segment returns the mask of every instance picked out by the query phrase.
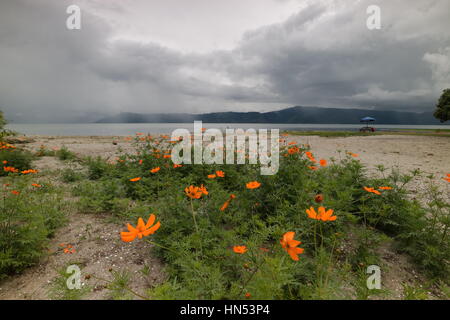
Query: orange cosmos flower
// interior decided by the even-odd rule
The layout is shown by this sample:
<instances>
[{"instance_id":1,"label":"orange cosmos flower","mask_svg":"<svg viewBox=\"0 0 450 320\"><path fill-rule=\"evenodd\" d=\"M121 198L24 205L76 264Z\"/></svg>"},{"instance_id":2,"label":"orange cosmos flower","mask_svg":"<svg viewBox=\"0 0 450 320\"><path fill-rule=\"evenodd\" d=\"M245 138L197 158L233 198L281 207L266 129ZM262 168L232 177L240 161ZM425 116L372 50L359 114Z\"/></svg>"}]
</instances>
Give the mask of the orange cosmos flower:
<instances>
[{"instance_id":1,"label":"orange cosmos flower","mask_svg":"<svg viewBox=\"0 0 450 320\"><path fill-rule=\"evenodd\" d=\"M313 170L317 170L319 168L315 166L308 166L309 169L315 171Z\"/></svg>"},{"instance_id":2,"label":"orange cosmos flower","mask_svg":"<svg viewBox=\"0 0 450 320\"><path fill-rule=\"evenodd\" d=\"M167 154L162 157L166 159L168 158L171 158L171 155L169 154Z\"/></svg>"},{"instance_id":3,"label":"orange cosmos flower","mask_svg":"<svg viewBox=\"0 0 450 320\"><path fill-rule=\"evenodd\" d=\"M3 169L5 172L18 173L19 171L19 170L13 167L9 166L7 167L3 167Z\"/></svg>"},{"instance_id":4,"label":"orange cosmos flower","mask_svg":"<svg viewBox=\"0 0 450 320\"><path fill-rule=\"evenodd\" d=\"M214 174L209 174L207 177L211 179L217 178L216 177L216 175Z\"/></svg>"},{"instance_id":5,"label":"orange cosmos flower","mask_svg":"<svg viewBox=\"0 0 450 320\"><path fill-rule=\"evenodd\" d=\"M306 209L306 213L307 213L309 218L317 220L321 220L325 222L328 221L334 221L338 218L337 217L332 215L334 211L335 210L331 209L326 210L324 207L320 206L318 209L318 214L312 206L308 209Z\"/></svg>"},{"instance_id":6,"label":"orange cosmos flower","mask_svg":"<svg viewBox=\"0 0 450 320\"><path fill-rule=\"evenodd\" d=\"M137 178L133 178L128 181L135 182L141 180L141 177L135 177Z\"/></svg>"},{"instance_id":7,"label":"orange cosmos flower","mask_svg":"<svg viewBox=\"0 0 450 320\"><path fill-rule=\"evenodd\" d=\"M294 145L297 143L294 141L290 142L289 141L288 145Z\"/></svg>"},{"instance_id":8,"label":"orange cosmos flower","mask_svg":"<svg viewBox=\"0 0 450 320\"><path fill-rule=\"evenodd\" d=\"M198 199L202 196L203 192L199 189L201 188L192 185L190 186L185 188L185 191L186 195L192 199Z\"/></svg>"},{"instance_id":9,"label":"orange cosmos flower","mask_svg":"<svg viewBox=\"0 0 450 320\"><path fill-rule=\"evenodd\" d=\"M21 171L22 174L37 173L38 171L37 170L29 169L30 170L25 170Z\"/></svg>"},{"instance_id":10,"label":"orange cosmos flower","mask_svg":"<svg viewBox=\"0 0 450 320\"><path fill-rule=\"evenodd\" d=\"M288 154L292 155L293 154L301 152L299 151L301 150L297 147L292 147L288 149Z\"/></svg>"},{"instance_id":11,"label":"orange cosmos flower","mask_svg":"<svg viewBox=\"0 0 450 320\"><path fill-rule=\"evenodd\" d=\"M1 162L4 164L7 164L8 161L5 160Z\"/></svg>"},{"instance_id":12,"label":"orange cosmos flower","mask_svg":"<svg viewBox=\"0 0 450 320\"><path fill-rule=\"evenodd\" d=\"M199 188L199 189L203 194L208 195L208 192L205 186L202 184Z\"/></svg>"},{"instance_id":13,"label":"orange cosmos flower","mask_svg":"<svg viewBox=\"0 0 450 320\"><path fill-rule=\"evenodd\" d=\"M240 254L245 254L243 253L247 252L247 247L245 246L234 246L233 249L234 252Z\"/></svg>"},{"instance_id":14,"label":"orange cosmos flower","mask_svg":"<svg viewBox=\"0 0 450 320\"><path fill-rule=\"evenodd\" d=\"M229 199L224 203L220 209L220 211L224 211L229 205L232 199L233 200L236 196L233 194L231 194Z\"/></svg>"},{"instance_id":15,"label":"orange cosmos flower","mask_svg":"<svg viewBox=\"0 0 450 320\"><path fill-rule=\"evenodd\" d=\"M160 169L160 167L157 167L152 169L149 171L152 173L157 173Z\"/></svg>"},{"instance_id":16,"label":"orange cosmos flower","mask_svg":"<svg viewBox=\"0 0 450 320\"><path fill-rule=\"evenodd\" d=\"M225 173L222 171L216 171L216 175L219 177L223 177L221 178L225 177Z\"/></svg>"},{"instance_id":17,"label":"orange cosmos flower","mask_svg":"<svg viewBox=\"0 0 450 320\"><path fill-rule=\"evenodd\" d=\"M321 203L324 199L323 195L321 194L317 194L314 198L315 202L317 203Z\"/></svg>"},{"instance_id":18,"label":"orange cosmos flower","mask_svg":"<svg viewBox=\"0 0 450 320\"><path fill-rule=\"evenodd\" d=\"M220 209L220 211L224 211L229 205L230 201L228 200L226 201L225 202Z\"/></svg>"},{"instance_id":19,"label":"orange cosmos flower","mask_svg":"<svg viewBox=\"0 0 450 320\"><path fill-rule=\"evenodd\" d=\"M11 193L15 195L19 195L20 193L20 192L16 190L12 190Z\"/></svg>"},{"instance_id":20,"label":"orange cosmos flower","mask_svg":"<svg viewBox=\"0 0 450 320\"><path fill-rule=\"evenodd\" d=\"M140 240L141 238L153 234L160 228L160 224L159 220L156 224L154 224L156 217L154 214L151 214L146 224L142 218L139 218L136 228L132 226L128 223L127 226L128 232L120 232L122 242L132 242L137 236Z\"/></svg>"},{"instance_id":21,"label":"orange cosmos flower","mask_svg":"<svg viewBox=\"0 0 450 320\"><path fill-rule=\"evenodd\" d=\"M315 163L316 162L317 162L315 158L313 156L311 152L307 151L306 153L305 151L305 155L309 158L310 161Z\"/></svg>"},{"instance_id":22,"label":"orange cosmos flower","mask_svg":"<svg viewBox=\"0 0 450 320\"><path fill-rule=\"evenodd\" d=\"M180 164L175 164L174 163L173 168L178 168L183 166Z\"/></svg>"},{"instance_id":23,"label":"orange cosmos flower","mask_svg":"<svg viewBox=\"0 0 450 320\"><path fill-rule=\"evenodd\" d=\"M251 295L248 291L246 294L245 292L245 297L248 298L252 297L251 296Z\"/></svg>"},{"instance_id":24,"label":"orange cosmos flower","mask_svg":"<svg viewBox=\"0 0 450 320\"><path fill-rule=\"evenodd\" d=\"M260 187L261 185L262 184L256 181L251 181L253 182L248 182L246 185L247 188L250 189L255 189Z\"/></svg>"},{"instance_id":25,"label":"orange cosmos flower","mask_svg":"<svg viewBox=\"0 0 450 320\"><path fill-rule=\"evenodd\" d=\"M364 187L364 191L365 190L368 192L373 193L378 195L382 195L381 194L378 190L373 189L375 188L368 187Z\"/></svg>"},{"instance_id":26,"label":"orange cosmos flower","mask_svg":"<svg viewBox=\"0 0 450 320\"><path fill-rule=\"evenodd\" d=\"M384 187L380 187L377 189L382 190L392 190L393 188L392 187L382 186Z\"/></svg>"},{"instance_id":27,"label":"orange cosmos flower","mask_svg":"<svg viewBox=\"0 0 450 320\"><path fill-rule=\"evenodd\" d=\"M358 157L359 155L355 153L350 152L346 153L350 155L353 157Z\"/></svg>"},{"instance_id":28,"label":"orange cosmos flower","mask_svg":"<svg viewBox=\"0 0 450 320\"><path fill-rule=\"evenodd\" d=\"M320 162L319 162L322 167L328 166L327 165L327 161L325 159L321 159Z\"/></svg>"},{"instance_id":29,"label":"orange cosmos flower","mask_svg":"<svg viewBox=\"0 0 450 320\"><path fill-rule=\"evenodd\" d=\"M70 253L68 254L72 254L76 252L76 251L73 247L72 245L68 244L66 248L63 249L65 250L63 250L65 254Z\"/></svg>"},{"instance_id":30,"label":"orange cosmos flower","mask_svg":"<svg viewBox=\"0 0 450 320\"><path fill-rule=\"evenodd\" d=\"M298 255L303 253L305 249L297 247L302 243L300 241L294 240L295 234L295 232L291 231L284 233L282 240L281 238L280 242L281 246L282 246L294 261L298 261L299 259Z\"/></svg>"},{"instance_id":31,"label":"orange cosmos flower","mask_svg":"<svg viewBox=\"0 0 450 320\"><path fill-rule=\"evenodd\" d=\"M450 177L448 178L442 178L448 182L450 182Z\"/></svg>"},{"instance_id":32,"label":"orange cosmos flower","mask_svg":"<svg viewBox=\"0 0 450 320\"><path fill-rule=\"evenodd\" d=\"M143 161L142 159L140 160L139 161L139 165L142 165Z\"/></svg>"},{"instance_id":33,"label":"orange cosmos flower","mask_svg":"<svg viewBox=\"0 0 450 320\"><path fill-rule=\"evenodd\" d=\"M31 185L37 188L41 188L42 186L42 185L34 183L31 184Z\"/></svg>"}]
</instances>

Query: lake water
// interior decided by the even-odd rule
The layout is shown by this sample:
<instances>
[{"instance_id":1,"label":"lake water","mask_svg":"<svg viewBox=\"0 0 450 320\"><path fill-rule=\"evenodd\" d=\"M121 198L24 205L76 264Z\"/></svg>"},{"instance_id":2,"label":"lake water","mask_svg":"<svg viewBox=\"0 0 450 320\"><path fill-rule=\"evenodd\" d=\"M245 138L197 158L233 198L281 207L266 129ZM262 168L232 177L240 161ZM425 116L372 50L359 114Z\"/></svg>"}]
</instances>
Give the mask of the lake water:
<instances>
[{"instance_id":1,"label":"lake water","mask_svg":"<svg viewBox=\"0 0 450 320\"><path fill-rule=\"evenodd\" d=\"M193 123L86 123L84 124L8 124L5 128L27 135L50 135L73 136L120 136L133 135L137 132L152 133L150 134L162 133L169 134L176 129L183 128L193 131ZM223 130L227 128L239 128L246 129L250 128L259 129L275 129L295 131L311 131L316 130L324 131L326 130L337 131L344 130L357 131L364 125L358 124L276 124L236 123L230 124L208 123L203 123L203 128L217 128ZM450 125L375 125L374 126L378 130L413 129L450 129Z\"/></svg>"}]
</instances>

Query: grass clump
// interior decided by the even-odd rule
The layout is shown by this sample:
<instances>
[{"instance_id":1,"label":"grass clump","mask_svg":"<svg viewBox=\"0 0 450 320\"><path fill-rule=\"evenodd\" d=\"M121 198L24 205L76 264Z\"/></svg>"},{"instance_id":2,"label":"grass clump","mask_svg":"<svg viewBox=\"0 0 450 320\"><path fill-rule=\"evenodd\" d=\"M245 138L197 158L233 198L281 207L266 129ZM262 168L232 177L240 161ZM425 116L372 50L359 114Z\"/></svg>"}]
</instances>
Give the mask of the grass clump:
<instances>
[{"instance_id":1,"label":"grass clump","mask_svg":"<svg viewBox=\"0 0 450 320\"><path fill-rule=\"evenodd\" d=\"M65 168L67 169L63 169L61 173L61 180L65 183L71 183L83 180L84 176L83 173L82 173L71 168Z\"/></svg>"},{"instance_id":2,"label":"grass clump","mask_svg":"<svg viewBox=\"0 0 450 320\"><path fill-rule=\"evenodd\" d=\"M78 265L80 264L73 262L75 263L69 263L64 267L58 270L58 276L54 278L51 284L49 291L49 297L54 300L81 300L91 289L90 287L83 284L81 276L81 269ZM75 273L80 272L79 279L76 279L77 275ZM75 286L77 281L79 286L78 288Z\"/></svg>"},{"instance_id":3,"label":"grass clump","mask_svg":"<svg viewBox=\"0 0 450 320\"><path fill-rule=\"evenodd\" d=\"M34 157L30 152L26 151L4 142L0 141L0 176L5 176L12 173L16 173L21 171L30 169L32 161ZM4 168L10 168L15 169L10 171Z\"/></svg>"},{"instance_id":4,"label":"grass clump","mask_svg":"<svg viewBox=\"0 0 450 320\"><path fill-rule=\"evenodd\" d=\"M56 229L64 223L65 219L64 207L62 205L62 198L58 191L49 185L38 184L32 177L20 176L13 176L5 180L0 194L1 198L0 203L0 279L10 274L17 273L37 262L44 253L49 239L53 236Z\"/></svg>"},{"instance_id":5,"label":"grass clump","mask_svg":"<svg viewBox=\"0 0 450 320\"><path fill-rule=\"evenodd\" d=\"M57 150L56 150L55 154L58 159L64 161L69 160L67 161L72 161L77 159L78 158L76 154L73 152L67 149L68 148L64 146Z\"/></svg>"}]
</instances>

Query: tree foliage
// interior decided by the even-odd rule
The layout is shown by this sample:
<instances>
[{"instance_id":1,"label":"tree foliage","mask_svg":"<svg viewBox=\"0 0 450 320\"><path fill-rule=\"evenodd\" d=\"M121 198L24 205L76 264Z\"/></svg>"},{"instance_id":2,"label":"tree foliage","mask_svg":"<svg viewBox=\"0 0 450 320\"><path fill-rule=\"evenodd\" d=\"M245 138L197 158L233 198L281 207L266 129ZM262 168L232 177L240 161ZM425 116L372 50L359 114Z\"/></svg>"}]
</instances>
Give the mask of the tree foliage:
<instances>
[{"instance_id":1,"label":"tree foliage","mask_svg":"<svg viewBox=\"0 0 450 320\"><path fill-rule=\"evenodd\" d=\"M434 116L442 122L444 122L450 120L450 89L445 89L442 94L436 106L437 108L435 112L434 111Z\"/></svg>"},{"instance_id":2,"label":"tree foliage","mask_svg":"<svg viewBox=\"0 0 450 320\"><path fill-rule=\"evenodd\" d=\"M3 113L0 109L0 129L1 131L6 123L5 119L4 118Z\"/></svg>"}]
</instances>

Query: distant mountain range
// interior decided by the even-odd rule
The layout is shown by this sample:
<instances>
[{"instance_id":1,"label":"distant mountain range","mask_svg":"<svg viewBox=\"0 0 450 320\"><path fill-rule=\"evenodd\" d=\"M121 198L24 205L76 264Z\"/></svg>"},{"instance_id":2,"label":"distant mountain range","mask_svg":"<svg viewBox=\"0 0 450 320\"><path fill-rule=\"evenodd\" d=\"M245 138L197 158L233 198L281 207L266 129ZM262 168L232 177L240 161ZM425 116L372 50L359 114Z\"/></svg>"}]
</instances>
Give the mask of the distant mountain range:
<instances>
[{"instance_id":1,"label":"distant mountain range","mask_svg":"<svg viewBox=\"0 0 450 320\"><path fill-rule=\"evenodd\" d=\"M311 124L353 124L358 123L361 118L367 116L375 117L377 124L430 125L436 125L441 124L438 120L434 118L432 112L425 112L421 113L377 110L306 107L297 106L277 111L267 112L221 112L200 114L178 113L171 114L167 113L142 114L140 113L122 113L112 116L105 117L95 122L98 123L189 123L195 120L202 121L206 123L262 123Z\"/></svg>"}]
</instances>

